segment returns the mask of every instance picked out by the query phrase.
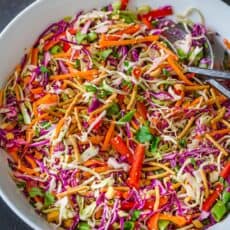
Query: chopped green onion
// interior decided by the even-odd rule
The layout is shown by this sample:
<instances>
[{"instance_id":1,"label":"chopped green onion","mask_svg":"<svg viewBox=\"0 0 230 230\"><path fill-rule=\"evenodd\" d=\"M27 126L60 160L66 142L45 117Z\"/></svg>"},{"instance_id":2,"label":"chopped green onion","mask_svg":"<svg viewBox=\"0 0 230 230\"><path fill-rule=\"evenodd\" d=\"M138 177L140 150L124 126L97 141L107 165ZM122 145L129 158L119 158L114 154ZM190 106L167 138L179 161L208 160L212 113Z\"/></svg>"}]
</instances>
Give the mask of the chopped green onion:
<instances>
[{"instance_id":1,"label":"chopped green onion","mask_svg":"<svg viewBox=\"0 0 230 230\"><path fill-rule=\"evenodd\" d=\"M140 216L141 215L141 211L139 210L134 210L134 211L131 218L132 221L136 221Z\"/></svg>"},{"instance_id":2,"label":"chopped green onion","mask_svg":"<svg viewBox=\"0 0 230 230\"><path fill-rule=\"evenodd\" d=\"M104 50L100 52L100 57L103 59L101 60L106 60L113 51L112 49L107 49L105 50Z\"/></svg>"},{"instance_id":3,"label":"chopped green onion","mask_svg":"<svg viewBox=\"0 0 230 230\"><path fill-rule=\"evenodd\" d=\"M62 49L59 45L56 45L52 47L50 52L52 52L50 53L54 55L60 53Z\"/></svg>"},{"instance_id":4,"label":"chopped green onion","mask_svg":"<svg viewBox=\"0 0 230 230\"><path fill-rule=\"evenodd\" d=\"M158 145L160 141L160 138L155 136L154 135L151 142L150 151L150 152L154 153L157 152Z\"/></svg>"},{"instance_id":5,"label":"chopped green onion","mask_svg":"<svg viewBox=\"0 0 230 230\"><path fill-rule=\"evenodd\" d=\"M223 194L222 201L223 199L224 204L226 204L230 202L230 192L225 191Z\"/></svg>"},{"instance_id":6,"label":"chopped green onion","mask_svg":"<svg viewBox=\"0 0 230 230\"><path fill-rule=\"evenodd\" d=\"M80 32L79 31L76 35L76 39L78 44L80 44L87 38L87 34L83 34Z\"/></svg>"},{"instance_id":7,"label":"chopped green onion","mask_svg":"<svg viewBox=\"0 0 230 230\"><path fill-rule=\"evenodd\" d=\"M187 59L188 55L181 49L179 49L178 48L177 53L180 59L180 60L184 61L183 60Z\"/></svg>"},{"instance_id":8,"label":"chopped green onion","mask_svg":"<svg viewBox=\"0 0 230 230\"><path fill-rule=\"evenodd\" d=\"M97 33L95 32L92 32L88 33L87 37L89 42L94 42L97 38Z\"/></svg>"},{"instance_id":9,"label":"chopped green onion","mask_svg":"<svg viewBox=\"0 0 230 230\"><path fill-rule=\"evenodd\" d=\"M48 67L47 69L45 66L41 66L40 69L41 72L44 73L49 73Z\"/></svg>"},{"instance_id":10,"label":"chopped green onion","mask_svg":"<svg viewBox=\"0 0 230 230\"><path fill-rule=\"evenodd\" d=\"M179 142L178 142L181 147L186 147L187 143L186 139L180 139Z\"/></svg>"},{"instance_id":11,"label":"chopped green onion","mask_svg":"<svg viewBox=\"0 0 230 230\"><path fill-rule=\"evenodd\" d=\"M134 222L132 221L126 221L124 224L124 230L133 230L135 226Z\"/></svg>"},{"instance_id":12,"label":"chopped green onion","mask_svg":"<svg viewBox=\"0 0 230 230\"><path fill-rule=\"evenodd\" d=\"M46 192L44 198L44 204L46 207L51 205L55 202L55 198L50 192Z\"/></svg>"},{"instance_id":13,"label":"chopped green onion","mask_svg":"<svg viewBox=\"0 0 230 230\"><path fill-rule=\"evenodd\" d=\"M76 69L80 68L80 60L77 59L75 62L75 67Z\"/></svg>"},{"instance_id":14,"label":"chopped green onion","mask_svg":"<svg viewBox=\"0 0 230 230\"><path fill-rule=\"evenodd\" d=\"M169 71L167 69L163 68L162 71L163 75L167 77L171 76L170 75Z\"/></svg>"},{"instance_id":15,"label":"chopped green onion","mask_svg":"<svg viewBox=\"0 0 230 230\"><path fill-rule=\"evenodd\" d=\"M129 122L131 121L136 111L134 110L129 112L121 118L118 122L124 123Z\"/></svg>"},{"instance_id":16,"label":"chopped green onion","mask_svg":"<svg viewBox=\"0 0 230 230\"><path fill-rule=\"evenodd\" d=\"M119 114L120 109L118 105L118 104L115 103L111 105L107 110L107 115L110 116L116 115Z\"/></svg>"},{"instance_id":17,"label":"chopped green onion","mask_svg":"<svg viewBox=\"0 0 230 230\"><path fill-rule=\"evenodd\" d=\"M89 84L85 85L85 90L88 92L93 92L93 93L97 92L97 88L93 85L92 84Z\"/></svg>"},{"instance_id":18,"label":"chopped green onion","mask_svg":"<svg viewBox=\"0 0 230 230\"><path fill-rule=\"evenodd\" d=\"M84 222L80 222L78 225L78 228L76 229L81 230L90 230L91 229L88 223Z\"/></svg>"},{"instance_id":19,"label":"chopped green onion","mask_svg":"<svg viewBox=\"0 0 230 230\"><path fill-rule=\"evenodd\" d=\"M167 230L167 228L170 223L170 221L166 220L159 220L158 223L159 230Z\"/></svg>"},{"instance_id":20,"label":"chopped green onion","mask_svg":"<svg viewBox=\"0 0 230 230\"><path fill-rule=\"evenodd\" d=\"M121 6L121 2L119 1L117 1L113 3L112 6L113 10L115 11L120 10Z\"/></svg>"},{"instance_id":21,"label":"chopped green onion","mask_svg":"<svg viewBox=\"0 0 230 230\"><path fill-rule=\"evenodd\" d=\"M36 187L35 187L31 188L31 190L29 191L29 195L32 199L33 198L37 196L43 197L44 195L41 189Z\"/></svg>"}]
</instances>

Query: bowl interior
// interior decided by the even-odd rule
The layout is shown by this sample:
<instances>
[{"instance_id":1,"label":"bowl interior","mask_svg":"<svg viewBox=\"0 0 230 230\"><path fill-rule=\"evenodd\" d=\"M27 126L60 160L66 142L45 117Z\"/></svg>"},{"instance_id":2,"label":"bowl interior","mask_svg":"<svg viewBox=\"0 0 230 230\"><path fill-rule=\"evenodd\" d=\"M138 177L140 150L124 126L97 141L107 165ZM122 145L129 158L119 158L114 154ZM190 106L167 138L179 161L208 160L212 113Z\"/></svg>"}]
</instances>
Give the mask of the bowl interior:
<instances>
[{"instance_id":1,"label":"bowl interior","mask_svg":"<svg viewBox=\"0 0 230 230\"><path fill-rule=\"evenodd\" d=\"M38 0L17 16L3 31L0 36L0 48L1 52L0 59L1 66L0 71L1 80L0 85L1 88L7 80L9 75L25 53L32 45L41 32L51 23L56 21L66 16L73 15L80 10L87 10L95 8L99 8L113 2L108 0L100 0L96 1L88 0L58 0L52 1L42 0ZM131 0L131 7L138 6L145 4L148 4L155 7L172 4L177 13L182 13L190 7L195 7L200 9L205 16L208 25L216 31L217 31L225 37L230 38L230 31L224 22L230 21L229 7L219 0L212 0L208 6L206 1L194 0L154 0L156 1L148 0ZM35 213L33 209L16 187L10 176L10 171L8 168L7 157L3 150L0 150L0 173L1 177L0 184L0 194L9 207L21 218L34 229L53 229L44 220ZM229 218L220 224L214 227L214 229L228 229L227 224L228 222L230 225L230 220ZM221 16L215 17L217 10L221 12Z\"/></svg>"}]
</instances>

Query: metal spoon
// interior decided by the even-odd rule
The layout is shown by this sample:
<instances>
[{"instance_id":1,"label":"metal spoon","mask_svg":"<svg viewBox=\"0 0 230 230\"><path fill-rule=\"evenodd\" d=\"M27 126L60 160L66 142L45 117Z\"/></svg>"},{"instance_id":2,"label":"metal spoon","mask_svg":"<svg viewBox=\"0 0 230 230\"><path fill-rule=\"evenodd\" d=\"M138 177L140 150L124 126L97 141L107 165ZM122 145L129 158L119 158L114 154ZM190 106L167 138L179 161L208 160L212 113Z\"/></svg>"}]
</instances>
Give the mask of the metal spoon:
<instances>
[{"instance_id":1,"label":"metal spoon","mask_svg":"<svg viewBox=\"0 0 230 230\"><path fill-rule=\"evenodd\" d=\"M203 48L205 49L204 50L206 57L210 59L210 63L207 69L189 66L185 66L185 70L188 72L197 74L201 77L203 77L206 82L211 85L218 90L227 97L230 98L230 90L228 89L215 79L219 79L230 80L230 72L226 72L217 70L213 70L214 66L214 62L215 60L214 55L213 48L209 40L205 35L204 38L206 41L207 46ZM181 24L175 24L175 26L169 28L163 32L162 37L169 45L174 52L177 53L177 49L175 47L175 42L179 40L183 40L188 34L185 30L184 26Z\"/></svg>"}]
</instances>

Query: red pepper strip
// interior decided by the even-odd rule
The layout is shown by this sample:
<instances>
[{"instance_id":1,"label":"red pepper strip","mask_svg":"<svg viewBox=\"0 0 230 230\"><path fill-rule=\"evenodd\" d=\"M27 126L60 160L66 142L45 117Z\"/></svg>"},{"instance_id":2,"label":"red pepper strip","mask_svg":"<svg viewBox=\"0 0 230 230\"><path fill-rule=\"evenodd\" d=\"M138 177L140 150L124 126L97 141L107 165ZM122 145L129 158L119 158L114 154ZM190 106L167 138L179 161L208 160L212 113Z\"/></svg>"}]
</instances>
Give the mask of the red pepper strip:
<instances>
[{"instance_id":1,"label":"red pepper strip","mask_svg":"<svg viewBox=\"0 0 230 230\"><path fill-rule=\"evenodd\" d=\"M141 144L138 144L135 150L134 157L135 160L133 162L129 173L129 177L127 181L128 185L131 187L139 188L140 184L140 180L142 167L145 153L145 146Z\"/></svg>"},{"instance_id":2,"label":"red pepper strip","mask_svg":"<svg viewBox=\"0 0 230 230\"><path fill-rule=\"evenodd\" d=\"M137 111L143 118L143 119L147 120L147 109L144 103L142 102L137 102Z\"/></svg>"},{"instance_id":3,"label":"red pepper strip","mask_svg":"<svg viewBox=\"0 0 230 230\"><path fill-rule=\"evenodd\" d=\"M66 52L70 49L70 45L66 42L64 42L63 45L63 51Z\"/></svg>"},{"instance_id":4,"label":"red pepper strip","mask_svg":"<svg viewBox=\"0 0 230 230\"><path fill-rule=\"evenodd\" d=\"M65 32L62 33L55 38L47 42L44 47L44 50L47 51L60 42L60 38L65 35Z\"/></svg>"},{"instance_id":5,"label":"red pepper strip","mask_svg":"<svg viewBox=\"0 0 230 230\"><path fill-rule=\"evenodd\" d=\"M158 222L160 213L156 213L152 215L148 221L147 224L149 230L158 230Z\"/></svg>"},{"instance_id":6,"label":"red pepper strip","mask_svg":"<svg viewBox=\"0 0 230 230\"><path fill-rule=\"evenodd\" d=\"M230 175L230 162L228 162L225 166L223 170L221 171L220 176L225 179Z\"/></svg>"},{"instance_id":7,"label":"red pepper strip","mask_svg":"<svg viewBox=\"0 0 230 230\"><path fill-rule=\"evenodd\" d=\"M143 18L147 19L147 21L151 23L154 19L165 17L173 14L173 11L171 6L167 6L169 7L165 7L161 9L154 10L146 14L141 16L142 20Z\"/></svg>"},{"instance_id":8,"label":"red pepper strip","mask_svg":"<svg viewBox=\"0 0 230 230\"><path fill-rule=\"evenodd\" d=\"M121 0L121 10L126 10L129 0Z\"/></svg>"},{"instance_id":9,"label":"red pepper strip","mask_svg":"<svg viewBox=\"0 0 230 230\"><path fill-rule=\"evenodd\" d=\"M208 212L213 206L216 202L220 195L223 190L223 186L222 184L218 184L216 187L214 192L210 195L209 196L204 202L202 208L202 210Z\"/></svg>"},{"instance_id":10,"label":"red pepper strip","mask_svg":"<svg viewBox=\"0 0 230 230\"><path fill-rule=\"evenodd\" d=\"M121 207L122 210L128 211L134 208L135 208L136 202L132 201L124 201L126 202L122 202ZM143 209L153 210L155 202L154 200L146 200L144 205ZM168 198L166 197L162 197L161 196L160 201L159 207L161 207L168 203Z\"/></svg>"},{"instance_id":11,"label":"red pepper strip","mask_svg":"<svg viewBox=\"0 0 230 230\"><path fill-rule=\"evenodd\" d=\"M131 151L129 149L125 143L120 136L117 136L111 139L111 144L114 149L120 154L123 156L124 156L128 159L129 163L132 163L133 159Z\"/></svg>"}]
</instances>

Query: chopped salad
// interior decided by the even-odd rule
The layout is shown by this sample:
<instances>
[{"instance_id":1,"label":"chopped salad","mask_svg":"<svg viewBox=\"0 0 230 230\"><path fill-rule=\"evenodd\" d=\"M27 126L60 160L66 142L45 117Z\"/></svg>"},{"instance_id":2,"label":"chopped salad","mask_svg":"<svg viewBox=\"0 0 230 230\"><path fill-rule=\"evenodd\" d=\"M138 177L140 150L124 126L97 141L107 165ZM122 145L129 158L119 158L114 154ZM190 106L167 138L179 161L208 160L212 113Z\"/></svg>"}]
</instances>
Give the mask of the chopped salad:
<instances>
[{"instance_id":1,"label":"chopped salad","mask_svg":"<svg viewBox=\"0 0 230 230\"><path fill-rule=\"evenodd\" d=\"M230 163L229 159L230 147L230 102L227 98L193 74L185 73L183 63L208 69L212 60L206 56L207 43L205 37L208 31L203 23L194 23L181 17L181 24L188 31L188 35L175 43L176 54L162 35L166 30L174 28L176 22L169 18L173 13L171 5L152 10L149 6L142 6L136 11L127 10L128 0L122 0L102 9L78 13L75 18L68 17L49 26L40 36L34 45L16 68L0 92L0 145L9 155L9 165L12 170L12 177L20 189L37 212L58 229L80 230L97 229L122 229L126 230L139 229L159 230L172 229L205 229L222 220L230 211Z\"/></svg>"}]
</instances>

